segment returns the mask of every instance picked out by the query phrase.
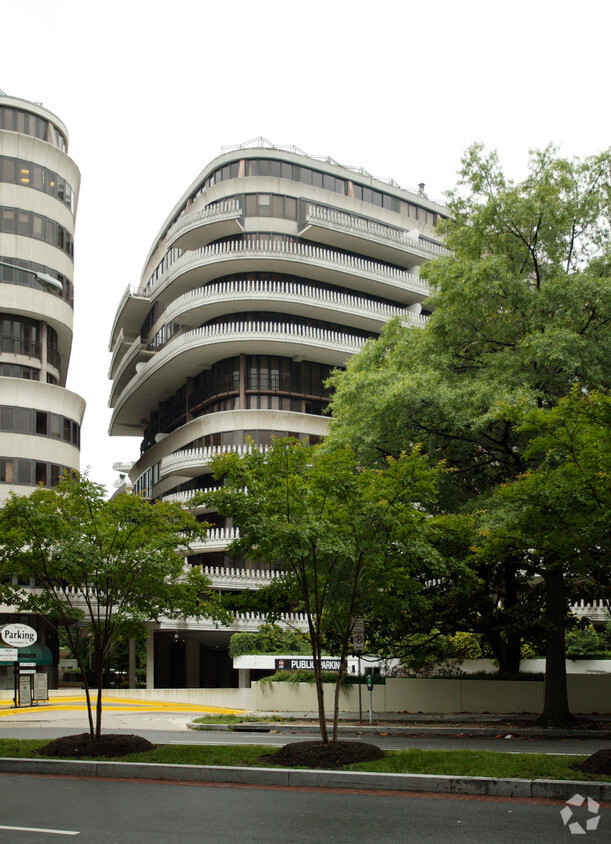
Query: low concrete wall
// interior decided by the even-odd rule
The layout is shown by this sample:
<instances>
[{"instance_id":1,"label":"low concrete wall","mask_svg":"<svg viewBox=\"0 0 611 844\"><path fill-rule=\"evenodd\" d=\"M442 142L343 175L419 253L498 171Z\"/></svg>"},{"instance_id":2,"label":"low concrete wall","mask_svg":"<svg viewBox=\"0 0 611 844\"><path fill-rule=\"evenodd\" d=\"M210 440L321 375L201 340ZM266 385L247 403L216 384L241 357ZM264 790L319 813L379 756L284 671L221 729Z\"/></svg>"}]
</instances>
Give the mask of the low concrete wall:
<instances>
[{"instance_id":1,"label":"low concrete wall","mask_svg":"<svg viewBox=\"0 0 611 844\"><path fill-rule=\"evenodd\" d=\"M464 714L511 713L523 713L536 714L542 712L544 699L544 683L540 681L511 681L444 679L389 679L384 686L373 686L373 709L378 714L386 712ZM254 683L253 688L257 711L305 712L317 712L315 688L312 684L272 683ZM567 681L571 712L583 714L611 713L611 675L569 675ZM358 686L351 686L340 694L340 711L358 713ZM333 686L325 683L325 707L328 713L333 707ZM363 688L362 695L363 710L368 711L369 693Z\"/></svg>"},{"instance_id":2,"label":"low concrete wall","mask_svg":"<svg viewBox=\"0 0 611 844\"><path fill-rule=\"evenodd\" d=\"M540 681L507 681L452 679L388 678L385 685L373 686L373 710L378 715L387 712L422 713L470 713L474 714L497 713L540 713L543 707L544 683ZM316 691L313 683L272 683L258 682L249 689L104 689L104 695L111 697L147 701L158 701L251 711L306 713L317 713ZM569 705L572 712L582 714L611 714L611 675L574 675L567 676ZM343 688L340 695L340 712L359 713L358 685ZM332 712L334 688L333 684L325 684L325 709ZM50 700L74 696L76 690L50 690ZM366 713L369 707L369 694L364 684L362 690L362 710ZM0 700L12 700L12 692L4 690L0 692Z\"/></svg>"}]
</instances>

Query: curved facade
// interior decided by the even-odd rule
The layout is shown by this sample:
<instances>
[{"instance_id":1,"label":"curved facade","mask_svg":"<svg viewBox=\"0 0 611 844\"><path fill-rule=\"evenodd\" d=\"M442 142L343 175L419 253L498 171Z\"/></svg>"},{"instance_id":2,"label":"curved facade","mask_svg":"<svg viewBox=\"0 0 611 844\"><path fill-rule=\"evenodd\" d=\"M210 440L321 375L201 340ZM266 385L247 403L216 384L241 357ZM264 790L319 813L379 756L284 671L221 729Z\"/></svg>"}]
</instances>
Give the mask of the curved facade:
<instances>
[{"instance_id":1,"label":"curved facade","mask_svg":"<svg viewBox=\"0 0 611 844\"><path fill-rule=\"evenodd\" d=\"M79 470L80 432L85 406L83 398L65 389L73 332L73 301L74 227L81 173L68 154L68 136L65 125L53 114L39 105L0 94L0 503L11 489L22 495L39 485L54 486L64 469Z\"/></svg>"},{"instance_id":2,"label":"curved facade","mask_svg":"<svg viewBox=\"0 0 611 844\"><path fill-rule=\"evenodd\" d=\"M445 208L429 200L422 191L413 193L327 159L312 158L294 149L277 148L258 142L223 153L206 167L172 209L147 256L139 285L124 292L111 333L111 434L141 436L141 456L129 474L134 490L148 497L187 501L194 491L211 487L210 460L219 450L244 450L249 438L265 447L273 436L293 435L315 443L327 432L329 396L324 383L332 369L340 367L370 338L378 335L386 321L396 315L415 328L424 324L427 286L418 271L423 262L445 251L435 230ZM207 543L192 550L193 560L203 564L216 587L229 591L265 584L271 573L253 570L248 561L235 561L224 554L235 529L209 512L205 518L214 524ZM192 669L190 683L187 655L187 685L200 685ZM169 668L167 684L180 682ZM175 654L167 665L182 662Z\"/></svg>"}]
</instances>

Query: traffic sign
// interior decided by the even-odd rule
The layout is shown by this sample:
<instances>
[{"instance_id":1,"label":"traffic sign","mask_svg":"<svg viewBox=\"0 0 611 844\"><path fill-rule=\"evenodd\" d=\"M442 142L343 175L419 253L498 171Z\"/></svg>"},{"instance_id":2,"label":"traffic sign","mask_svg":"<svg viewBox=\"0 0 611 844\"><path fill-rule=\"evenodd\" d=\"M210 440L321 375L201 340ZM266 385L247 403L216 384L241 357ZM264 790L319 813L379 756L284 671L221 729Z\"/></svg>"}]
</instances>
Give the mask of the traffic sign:
<instances>
[{"instance_id":1,"label":"traffic sign","mask_svg":"<svg viewBox=\"0 0 611 844\"><path fill-rule=\"evenodd\" d=\"M353 633L353 647L355 651L359 652L364 650L365 637L364 633Z\"/></svg>"},{"instance_id":2,"label":"traffic sign","mask_svg":"<svg viewBox=\"0 0 611 844\"><path fill-rule=\"evenodd\" d=\"M365 625L363 617L355 617L353 624L353 633L355 634L359 633L364 634L365 632Z\"/></svg>"}]
</instances>

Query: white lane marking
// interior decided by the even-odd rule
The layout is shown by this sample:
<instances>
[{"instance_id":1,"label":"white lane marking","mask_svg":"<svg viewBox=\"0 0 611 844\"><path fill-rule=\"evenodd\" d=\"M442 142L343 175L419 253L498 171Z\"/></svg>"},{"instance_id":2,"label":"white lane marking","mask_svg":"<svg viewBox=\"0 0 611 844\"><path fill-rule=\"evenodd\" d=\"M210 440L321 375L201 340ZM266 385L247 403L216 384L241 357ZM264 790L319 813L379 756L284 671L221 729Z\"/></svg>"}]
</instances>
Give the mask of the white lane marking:
<instances>
[{"instance_id":1,"label":"white lane marking","mask_svg":"<svg viewBox=\"0 0 611 844\"><path fill-rule=\"evenodd\" d=\"M0 825L0 830L21 831L33 832L50 834L74 836L80 834L80 831L74 831L54 829L40 828L30 827L10 826Z\"/></svg>"}]
</instances>

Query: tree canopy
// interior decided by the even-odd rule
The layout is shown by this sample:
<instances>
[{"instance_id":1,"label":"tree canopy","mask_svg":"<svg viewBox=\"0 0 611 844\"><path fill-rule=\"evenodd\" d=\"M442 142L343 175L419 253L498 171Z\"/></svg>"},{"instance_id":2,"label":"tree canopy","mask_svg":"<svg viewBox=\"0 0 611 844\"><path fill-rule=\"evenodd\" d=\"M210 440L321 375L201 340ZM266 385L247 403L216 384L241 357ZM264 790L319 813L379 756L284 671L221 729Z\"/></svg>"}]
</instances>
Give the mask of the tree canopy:
<instances>
[{"instance_id":1,"label":"tree canopy","mask_svg":"<svg viewBox=\"0 0 611 844\"><path fill-rule=\"evenodd\" d=\"M0 597L20 611L37 613L65 631L65 639L79 664L86 688L90 729L93 737L94 727L89 689L78 643L78 631L84 627L91 638L98 678L95 735L99 737L101 728L101 692L104 666L116 642L142 630L144 623L160 616L173 617L210 615L224 618L225 614L210 591L208 581L198 568L184 569L184 551L189 541L201 536L205 527L179 505L171 503L148 503L138 496L125 493L106 501L104 487L86 478L74 478L66 475L53 489L40 488L27 496L11 495L0 512ZM34 580L34 587L18 585Z\"/></svg>"},{"instance_id":2,"label":"tree canopy","mask_svg":"<svg viewBox=\"0 0 611 844\"><path fill-rule=\"evenodd\" d=\"M419 585L413 575L435 555L430 540L430 521L427 515L443 466L429 466L416 449L386 461L384 469L366 469L358 464L351 449L325 450L290 439L275 439L265 451L254 448L245 457L230 453L221 456L212 463L215 476L224 480L222 489L206 495L207 503L217 508L220 514L231 517L241 533L229 550L251 559L282 564L287 574L281 583L286 601L306 613L317 687L320 727L323 741L328 741L320 660L324 651L338 654L341 664L335 695L334 741L337 737L338 696L344 664L352 642L352 629L355 617L369 614L395 590L418 592Z\"/></svg>"},{"instance_id":3,"label":"tree canopy","mask_svg":"<svg viewBox=\"0 0 611 844\"><path fill-rule=\"evenodd\" d=\"M386 457L418 444L432 460L444 459L455 471L442 476L437 507L444 514L461 514L475 532L463 528L462 550L456 542L453 552L468 562L479 579L479 589L461 590L472 597L463 604L462 623L469 629L478 624L501 658L510 651L519 660L520 629L527 617L534 624L536 592L524 576L524 547L499 548L495 560L472 557L481 514L500 485L510 483L544 461L531 447L534 431L522 423L527 412L553 408L577 384L583 392L608 391L611 360L611 251L609 235L611 214L611 152L580 160L560 159L552 147L532 154L527 178L517 184L505 178L496 155L475 144L465 155L457 189L450 195L449 216L439 227L452 254L427 263L420 272L430 282L432 315L423 330L389 324L378 341L370 343L349 362L346 372L332 376L334 422L328 442L351 445L365 465L381 465ZM566 614L566 593L560 572L570 570L547 557L538 563L554 583L546 583L547 604ZM552 698L563 684L564 659L559 638L553 653L548 651L547 713L562 717ZM500 606L507 628L501 643L497 623ZM461 593L460 583L451 584L454 595ZM547 619L547 633L558 624ZM460 610L456 610L455 624L460 625Z\"/></svg>"}]
</instances>

